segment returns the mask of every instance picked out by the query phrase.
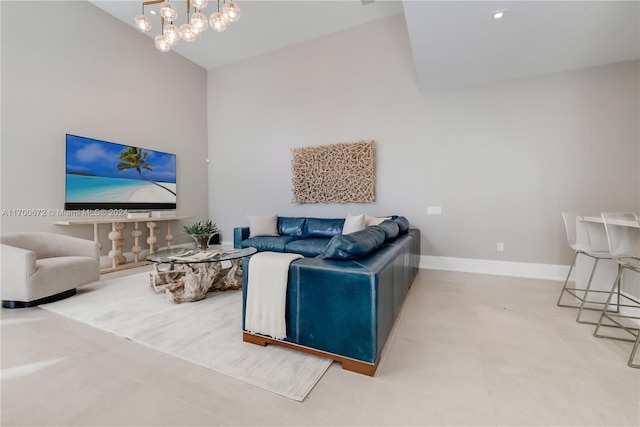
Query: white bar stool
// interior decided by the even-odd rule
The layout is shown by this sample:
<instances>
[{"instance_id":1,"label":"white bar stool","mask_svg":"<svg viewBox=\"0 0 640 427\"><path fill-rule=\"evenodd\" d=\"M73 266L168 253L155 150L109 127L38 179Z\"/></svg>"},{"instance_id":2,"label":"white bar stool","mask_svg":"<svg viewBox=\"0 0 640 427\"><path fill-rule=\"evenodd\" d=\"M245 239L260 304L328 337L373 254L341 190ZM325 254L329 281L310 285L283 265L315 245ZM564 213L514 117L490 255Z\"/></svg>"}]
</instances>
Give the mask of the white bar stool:
<instances>
[{"instance_id":1,"label":"white bar stool","mask_svg":"<svg viewBox=\"0 0 640 427\"><path fill-rule=\"evenodd\" d=\"M640 221L635 213L601 213L605 226L610 253L618 263L618 273L596 327L594 333L596 337L632 342L634 343L628 362L628 366L640 369L640 364L632 363L640 343L640 328L629 325L634 321L640 320L640 316L631 315L631 309L640 312L640 301L632 296L621 292L620 287L622 276L625 271L640 273ZM630 334L634 338L626 338L610 335L603 335L599 330L604 327L621 329ZM629 315L621 312L612 313L608 311L611 304L616 304L619 309L630 308ZM618 303L611 303L617 287L618 291ZM621 297L630 303L621 304ZM624 324L622 319L631 319ZM607 319L610 323L603 323Z\"/></svg>"},{"instance_id":2,"label":"white bar stool","mask_svg":"<svg viewBox=\"0 0 640 427\"><path fill-rule=\"evenodd\" d=\"M596 322L585 321L580 318L583 310L592 310L601 311L602 307L596 308L584 306L587 304L594 304L604 306L606 302L591 301L587 298L589 293L609 293L609 291L599 290L592 290L591 285L599 260L604 259L612 259L612 255L607 250L594 250L589 234L589 230L581 214L574 212L562 212L564 222L569 246L574 249L575 253L573 261L564 283L562 290L558 299L557 305L561 307L579 308L576 319L577 323L583 323L596 325ZM579 254L585 255L594 259L594 264L586 287L582 288L574 287L568 287L568 281ZM562 302L563 298L567 294L571 295L581 303L578 304L567 304ZM583 238L577 239L578 233Z\"/></svg>"}]
</instances>

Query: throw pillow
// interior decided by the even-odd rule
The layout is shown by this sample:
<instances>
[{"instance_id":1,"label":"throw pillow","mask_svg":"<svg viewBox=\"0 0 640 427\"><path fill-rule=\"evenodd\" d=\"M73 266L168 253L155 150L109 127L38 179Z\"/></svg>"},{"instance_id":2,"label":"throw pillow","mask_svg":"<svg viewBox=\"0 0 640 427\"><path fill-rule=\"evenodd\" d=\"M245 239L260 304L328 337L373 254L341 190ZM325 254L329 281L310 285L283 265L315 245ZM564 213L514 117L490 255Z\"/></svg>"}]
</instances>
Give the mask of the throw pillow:
<instances>
[{"instance_id":1,"label":"throw pillow","mask_svg":"<svg viewBox=\"0 0 640 427\"><path fill-rule=\"evenodd\" d=\"M395 222L390 220L386 220L376 226L380 228L384 231L385 235L385 242L387 242L395 240L399 234L399 225Z\"/></svg>"},{"instance_id":2,"label":"throw pillow","mask_svg":"<svg viewBox=\"0 0 640 427\"><path fill-rule=\"evenodd\" d=\"M388 217L374 217L369 215L365 215L365 227L368 227L374 225L378 225L384 221L392 218Z\"/></svg>"},{"instance_id":3,"label":"throw pillow","mask_svg":"<svg viewBox=\"0 0 640 427\"><path fill-rule=\"evenodd\" d=\"M345 219L344 225L343 227L342 234L348 234L365 229L365 221L364 214L357 215L353 215L349 214Z\"/></svg>"},{"instance_id":4,"label":"throw pillow","mask_svg":"<svg viewBox=\"0 0 640 427\"><path fill-rule=\"evenodd\" d=\"M410 226L409 222L405 217L401 216L395 216L391 219L394 221L398 224L400 232L400 234L403 234L407 232Z\"/></svg>"},{"instance_id":5,"label":"throw pillow","mask_svg":"<svg viewBox=\"0 0 640 427\"><path fill-rule=\"evenodd\" d=\"M277 222L278 217L276 213L272 215L260 216L251 215L247 215L249 221L249 225L250 237L263 236L279 236Z\"/></svg>"},{"instance_id":6,"label":"throw pillow","mask_svg":"<svg viewBox=\"0 0 640 427\"><path fill-rule=\"evenodd\" d=\"M378 227L372 227L347 235L336 235L330 241L322 254L318 255L318 259L347 260L353 260L362 259L382 246L385 240L385 234L383 230Z\"/></svg>"}]
</instances>

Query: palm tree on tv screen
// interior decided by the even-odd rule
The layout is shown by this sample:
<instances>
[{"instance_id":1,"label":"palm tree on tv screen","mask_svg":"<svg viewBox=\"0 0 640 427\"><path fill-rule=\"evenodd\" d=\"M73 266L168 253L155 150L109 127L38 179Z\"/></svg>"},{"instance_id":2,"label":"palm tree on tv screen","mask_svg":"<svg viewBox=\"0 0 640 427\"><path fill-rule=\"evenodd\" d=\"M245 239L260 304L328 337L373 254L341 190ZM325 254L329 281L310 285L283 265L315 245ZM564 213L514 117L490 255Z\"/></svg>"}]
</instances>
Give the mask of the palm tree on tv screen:
<instances>
[{"instance_id":1,"label":"palm tree on tv screen","mask_svg":"<svg viewBox=\"0 0 640 427\"><path fill-rule=\"evenodd\" d=\"M117 170L123 170L135 168L141 178L170 192L171 194L176 195L176 193L169 189L161 185L142 175L142 169L152 171L154 164L148 163L146 159L148 154L148 152L136 147L129 146L120 153L119 158L121 161L117 166Z\"/></svg>"}]
</instances>

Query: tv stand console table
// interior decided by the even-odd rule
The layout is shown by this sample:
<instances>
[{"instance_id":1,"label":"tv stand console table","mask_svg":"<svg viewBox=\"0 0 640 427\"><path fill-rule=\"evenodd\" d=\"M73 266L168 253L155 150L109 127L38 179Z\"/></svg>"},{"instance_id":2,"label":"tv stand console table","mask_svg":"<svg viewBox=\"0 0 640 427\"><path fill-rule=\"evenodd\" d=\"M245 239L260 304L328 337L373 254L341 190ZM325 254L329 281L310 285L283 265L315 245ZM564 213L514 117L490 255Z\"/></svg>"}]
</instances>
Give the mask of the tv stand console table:
<instances>
[{"instance_id":1,"label":"tv stand console table","mask_svg":"<svg viewBox=\"0 0 640 427\"><path fill-rule=\"evenodd\" d=\"M140 239L143 233L139 223L146 223L145 226L148 230L148 236L146 240L150 254L155 254L159 247L158 243L159 223L166 223L167 229L167 233L164 237L166 243L166 247L169 248L173 239L171 232L171 222L174 221L194 218L190 216L173 216L169 217L157 217L123 218L125 217L80 219L76 218L58 219L53 224L66 226L81 225L93 225L94 239L102 249L102 243L99 239L98 228L100 224L111 224L111 230L108 234L108 237L111 242L111 249L108 254L112 262L112 266L101 269L101 273L105 273L150 264L144 259L140 260L140 254L142 250ZM133 223L133 229L131 235L135 241L131 249L135 259L131 262L126 262L126 258L123 254L123 249L125 245L125 240L123 236L123 232L127 223Z\"/></svg>"}]
</instances>

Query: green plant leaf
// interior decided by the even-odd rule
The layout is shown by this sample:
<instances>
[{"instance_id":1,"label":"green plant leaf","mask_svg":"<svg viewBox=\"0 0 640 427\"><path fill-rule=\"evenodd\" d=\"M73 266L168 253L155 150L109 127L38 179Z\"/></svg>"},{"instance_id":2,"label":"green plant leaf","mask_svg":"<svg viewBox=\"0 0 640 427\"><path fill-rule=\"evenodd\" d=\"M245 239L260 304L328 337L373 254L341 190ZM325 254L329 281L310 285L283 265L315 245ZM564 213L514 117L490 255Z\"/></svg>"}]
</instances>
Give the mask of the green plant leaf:
<instances>
[{"instance_id":1,"label":"green plant leaf","mask_svg":"<svg viewBox=\"0 0 640 427\"><path fill-rule=\"evenodd\" d=\"M189 225L185 225L183 228L183 231L188 234L192 235L211 234L215 234L219 232L217 225L210 220L203 220L201 219Z\"/></svg>"}]
</instances>

